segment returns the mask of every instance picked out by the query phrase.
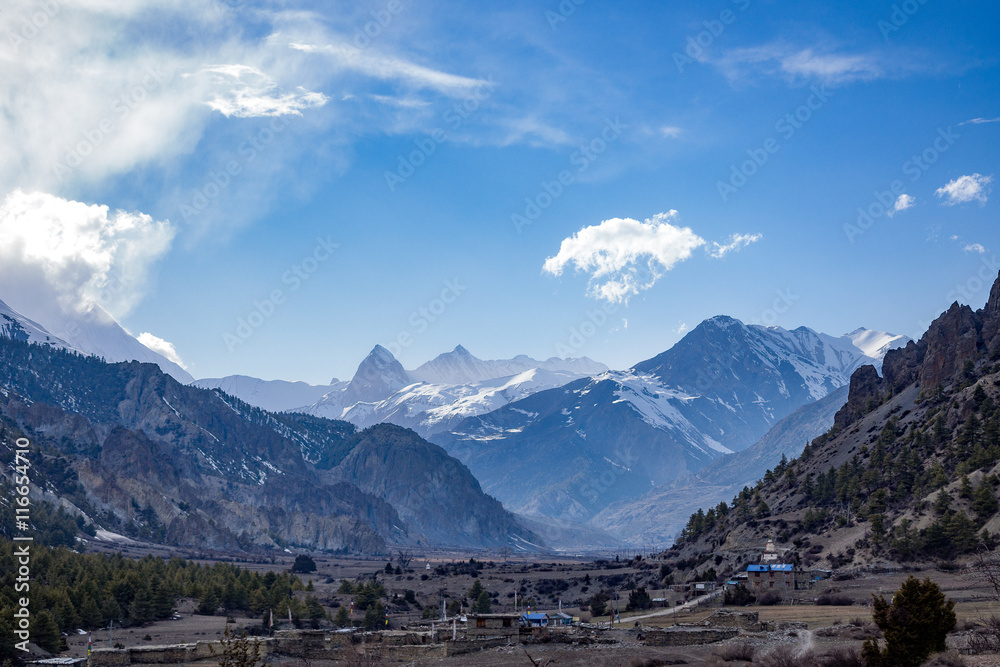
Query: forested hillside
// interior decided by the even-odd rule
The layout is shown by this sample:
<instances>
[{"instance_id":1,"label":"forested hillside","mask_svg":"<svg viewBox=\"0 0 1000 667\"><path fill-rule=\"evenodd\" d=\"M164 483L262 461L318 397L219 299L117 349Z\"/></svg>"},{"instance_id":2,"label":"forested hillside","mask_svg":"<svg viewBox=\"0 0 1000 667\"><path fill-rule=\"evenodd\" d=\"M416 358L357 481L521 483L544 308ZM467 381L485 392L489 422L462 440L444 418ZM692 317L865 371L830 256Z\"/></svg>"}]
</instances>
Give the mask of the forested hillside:
<instances>
[{"instance_id":1,"label":"forested hillside","mask_svg":"<svg viewBox=\"0 0 1000 667\"><path fill-rule=\"evenodd\" d=\"M976 311L956 303L934 322L920 341L887 353L881 378L871 366L858 369L852 377L848 402L837 414L833 428L807 446L799 458L781 462L753 487L745 487L732 501L692 515L670 556L689 570L700 570L710 557L720 573L742 567L767 538L774 538L785 551L786 560L822 567L862 566L880 562L903 563L950 560L993 545L1000 526L997 514L1000 452L1000 283L998 279L984 308Z\"/></svg>"}]
</instances>

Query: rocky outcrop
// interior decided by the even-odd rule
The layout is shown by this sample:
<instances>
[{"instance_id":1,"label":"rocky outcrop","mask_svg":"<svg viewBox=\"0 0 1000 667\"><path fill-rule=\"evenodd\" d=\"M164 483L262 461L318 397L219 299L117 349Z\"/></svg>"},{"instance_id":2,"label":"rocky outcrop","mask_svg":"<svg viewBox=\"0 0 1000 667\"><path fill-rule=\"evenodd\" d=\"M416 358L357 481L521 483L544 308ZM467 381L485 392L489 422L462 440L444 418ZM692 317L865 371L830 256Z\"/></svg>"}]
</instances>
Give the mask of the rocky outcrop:
<instances>
[{"instance_id":1,"label":"rocky outcrop","mask_svg":"<svg viewBox=\"0 0 1000 667\"><path fill-rule=\"evenodd\" d=\"M836 416L835 423L840 429L848 426L890 396L915 383L924 391L933 391L937 386L945 387L964 380L968 373L987 360L990 354L1000 349L1000 276L992 287L987 304L977 311L956 302L933 322L919 341L910 343L904 348L888 351L883 362L883 374L880 379L872 366L862 367L852 375L848 402Z\"/></svg>"}]
</instances>

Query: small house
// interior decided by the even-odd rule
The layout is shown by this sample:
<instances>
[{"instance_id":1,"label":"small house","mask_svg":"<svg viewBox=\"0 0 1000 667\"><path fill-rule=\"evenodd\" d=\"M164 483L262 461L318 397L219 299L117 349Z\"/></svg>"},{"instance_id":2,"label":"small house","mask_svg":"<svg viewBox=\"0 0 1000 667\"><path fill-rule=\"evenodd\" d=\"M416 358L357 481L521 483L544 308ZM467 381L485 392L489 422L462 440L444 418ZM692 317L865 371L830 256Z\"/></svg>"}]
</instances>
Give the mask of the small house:
<instances>
[{"instance_id":1,"label":"small house","mask_svg":"<svg viewBox=\"0 0 1000 667\"><path fill-rule=\"evenodd\" d=\"M558 612L550 616L549 624L553 626L571 626L574 620L572 616L562 612Z\"/></svg>"},{"instance_id":2,"label":"small house","mask_svg":"<svg viewBox=\"0 0 1000 667\"><path fill-rule=\"evenodd\" d=\"M514 613L492 613L488 614L469 614L465 634L470 638L478 639L500 637L511 637L518 634L520 626L519 615Z\"/></svg>"},{"instance_id":3,"label":"small house","mask_svg":"<svg viewBox=\"0 0 1000 667\"><path fill-rule=\"evenodd\" d=\"M526 627L535 628L544 628L549 626L550 620L549 614L541 613L526 613L521 616L521 624Z\"/></svg>"}]
</instances>

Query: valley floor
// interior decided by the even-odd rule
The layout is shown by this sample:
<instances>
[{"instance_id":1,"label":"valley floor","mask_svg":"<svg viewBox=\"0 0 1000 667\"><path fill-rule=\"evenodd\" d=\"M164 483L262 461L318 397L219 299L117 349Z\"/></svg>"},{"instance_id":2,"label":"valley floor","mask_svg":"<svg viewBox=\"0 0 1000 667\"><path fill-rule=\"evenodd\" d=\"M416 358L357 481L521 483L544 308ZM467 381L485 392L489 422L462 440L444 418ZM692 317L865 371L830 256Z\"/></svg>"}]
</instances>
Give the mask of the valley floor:
<instances>
[{"instance_id":1,"label":"valley floor","mask_svg":"<svg viewBox=\"0 0 1000 667\"><path fill-rule=\"evenodd\" d=\"M542 642L500 647L453 657L410 660L406 664L486 667L505 665L620 665L625 667L667 664L741 665L731 658L752 649L758 659L784 645L794 653L810 649L821 655L842 647L857 648L873 629L870 603L872 593L890 596L907 575L903 573L879 573L841 581L827 580L811 591L804 591L806 603L792 606L750 607L739 609L758 613L761 621L772 623L790 622L805 623L806 629L742 633L737 638L701 646L656 647L642 643L636 628L637 620L645 631L677 625L701 625L722 606L719 596L702 606L688 606L676 611L655 609L623 614L613 631L596 631L597 642L585 646L568 643ZM608 617L593 619L578 603L600 588L622 588L622 609L627 598L626 581L642 582L659 568L657 563L627 563L572 559L508 562L479 560L478 579L485 590L497 593L493 611L513 611L513 591L518 590L534 598L533 611L556 612L560 598L565 612L602 626ZM378 577L391 601L411 590L420 605L388 605L393 628L420 628L421 607L433 605L438 615L442 594L446 602L464 600L463 614L469 610L465 594L475 580L470 574L454 571L469 564L468 554L443 553L415 555L405 574L385 574L385 560L314 556L319 570L301 578L312 583L312 594L333 614L341 605L350 605L351 596L337 592L341 581ZM219 640L226 626L226 617L193 615L197 601L183 598L178 606L179 619L163 621L140 628L115 630L114 643L132 647ZM967 646L968 632L989 615L1000 614L1000 606L987 586L964 571L928 570L914 574L937 582L947 596L957 602L958 629L949 637L949 646L962 650ZM224 560L258 571L288 571L293 559L290 554L264 558L233 554L195 553L177 554L159 553L155 555L181 555L205 562ZM69 656L86 656L87 636L68 636ZM810 601L822 592L851 600L853 604L818 606ZM1000 656L965 656L967 666L1000 665ZM131 557L162 549L129 544L122 549ZM110 645L107 630L92 633L95 648ZM236 627L258 624L260 618L234 618ZM279 626L290 627L286 620L275 618ZM300 664L290 658L281 664ZM309 661L315 667L323 661Z\"/></svg>"}]
</instances>

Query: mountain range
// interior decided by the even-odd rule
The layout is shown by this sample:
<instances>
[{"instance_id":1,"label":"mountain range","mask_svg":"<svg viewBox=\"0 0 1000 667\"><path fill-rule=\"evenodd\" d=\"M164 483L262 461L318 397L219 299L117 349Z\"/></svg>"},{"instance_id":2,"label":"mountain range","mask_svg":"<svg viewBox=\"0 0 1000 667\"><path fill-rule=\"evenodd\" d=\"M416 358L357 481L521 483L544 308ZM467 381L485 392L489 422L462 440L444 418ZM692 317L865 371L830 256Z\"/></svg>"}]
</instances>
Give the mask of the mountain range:
<instances>
[{"instance_id":1,"label":"mountain range","mask_svg":"<svg viewBox=\"0 0 1000 667\"><path fill-rule=\"evenodd\" d=\"M516 550L543 549L543 541L485 493L468 469L439 447L398 426L384 424L360 431L352 424L299 414L272 414L222 392L183 385L152 364L132 362L114 364L53 345L32 344L18 337L0 336L0 426L32 438L41 461L59 460L61 484L33 489L39 498L47 493L87 524L127 535L180 546L226 549L250 549L295 546L363 554L385 553L394 545L450 546L467 548L506 547Z\"/></svg>"},{"instance_id":2,"label":"mountain range","mask_svg":"<svg viewBox=\"0 0 1000 667\"><path fill-rule=\"evenodd\" d=\"M607 366L586 358L570 359L552 358L542 361L522 355L506 360L481 360L460 345L408 372L385 347L377 345L360 364L351 381L341 382L335 379L328 385L316 386L278 381L266 381L242 376L197 380L194 385L206 388L219 388L253 405L276 411L295 411L335 419L343 419L363 428L380 423L391 423L410 428L425 437L446 430L466 417L482 414L541 390L559 386L576 379L607 371Z\"/></svg>"},{"instance_id":3,"label":"mountain range","mask_svg":"<svg viewBox=\"0 0 1000 667\"><path fill-rule=\"evenodd\" d=\"M611 371L527 396L488 413L463 420L448 432L430 437L469 466L488 492L516 512L586 522L612 505L641 498L644 494L700 471L715 460L753 445L781 420L806 404L817 402L848 383L852 372L860 366L880 363L874 355L907 342L904 337L861 329L837 338L802 327L791 331L772 326L746 325L731 317L717 316L703 322L669 350L624 371Z\"/></svg>"},{"instance_id":4,"label":"mountain range","mask_svg":"<svg viewBox=\"0 0 1000 667\"><path fill-rule=\"evenodd\" d=\"M886 353L909 342L905 337L860 328L837 338L802 327L794 330L745 324L724 315L704 321L669 350L620 372L588 359L478 359L461 345L408 372L383 346L375 346L350 380L320 385L236 376L177 383L139 363L103 366L132 369L131 392L139 381L142 416L133 415L135 398L120 386L120 369L94 386L113 388L97 408L68 387L92 394L73 373L93 374L97 359L80 362L79 355L152 361L186 381L185 371L139 343L100 310L70 327L72 343L0 303L0 336L10 345L34 343L46 346L48 355L68 353L65 363L53 363L38 377L19 376L13 361L4 387L10 408L0 413L22 428L61 431L67 421L84 418L92 431L86 447L98 460L77 462L95 488L110 488L112 479L130 479L129 490L99 510L113 524L129 525L129 502L147 502L158 523L193 545L198 529L184 527L214 516L237 517L209 540L224 545L300 543L319 520L326 528L311 538L317 547L369 552L397 544L508 545L523 549L541 549L552 526L573 526L557 531L567 545L607 544L641 535L646 543L668 543L680 530L688 514L756 481L784 457L798 455L806 443L830 427L855 369L871 365L876 376ZM269 433L228 426L242 444L232 445L203 420L219 407ZM136 450L154 457L190 456L195 463L152 465L121 449L122 435L111 438L107 429L124 429ZM182 516L152 500L156 495L211 509L196 517ZM292 533L275 531L272 523L286 505L302 510ZM52 423L24 420L37 403L61 410ZM294 479L297 492L276 490L278 479ZM246 450L246 443L268 443L266 452ZM275 434L286 444L269 443Z\"/></svg>"}]
</instances>

